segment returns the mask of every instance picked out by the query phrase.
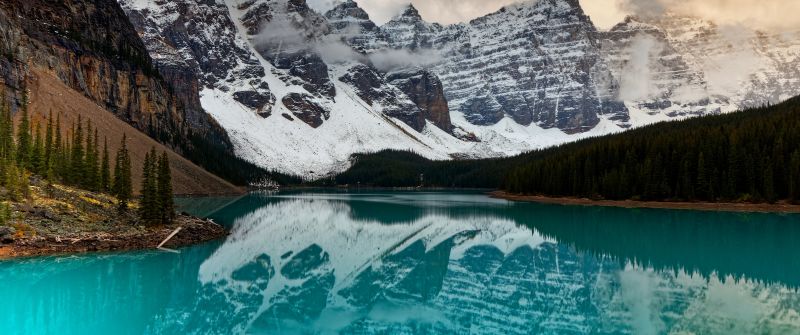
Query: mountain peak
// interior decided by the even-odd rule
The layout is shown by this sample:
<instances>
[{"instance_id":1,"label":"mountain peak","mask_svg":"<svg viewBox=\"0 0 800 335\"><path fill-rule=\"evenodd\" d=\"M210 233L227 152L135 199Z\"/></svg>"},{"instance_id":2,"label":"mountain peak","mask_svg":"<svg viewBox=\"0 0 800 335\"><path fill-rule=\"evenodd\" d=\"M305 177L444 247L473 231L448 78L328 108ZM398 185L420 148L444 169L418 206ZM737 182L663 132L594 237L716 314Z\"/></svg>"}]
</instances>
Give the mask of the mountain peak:
<instances>
[{"instance_id":1,"label":"mountain peak","mask_svg":"<svg viewBox=\"0 0 800 335\"><path fill-rule=\"evenodd\" d=\"M354 18L360 20L370 20L369 14L358 5L355 1L351 0L345 0L340 2L333 8L324 15L330 19L337 19Z\"/></svg>"},{"instance_id":2,"label":"mountain peak","mask_svg":"<svg viewBox=\"0 0 800 335\"><path fill-rule=\"evenodd\" d=\"M418 19L421 20L422 18L419 12L413 4L409 4L404 11L400 16L401 17Z\"/></svg>"}]
</instances>

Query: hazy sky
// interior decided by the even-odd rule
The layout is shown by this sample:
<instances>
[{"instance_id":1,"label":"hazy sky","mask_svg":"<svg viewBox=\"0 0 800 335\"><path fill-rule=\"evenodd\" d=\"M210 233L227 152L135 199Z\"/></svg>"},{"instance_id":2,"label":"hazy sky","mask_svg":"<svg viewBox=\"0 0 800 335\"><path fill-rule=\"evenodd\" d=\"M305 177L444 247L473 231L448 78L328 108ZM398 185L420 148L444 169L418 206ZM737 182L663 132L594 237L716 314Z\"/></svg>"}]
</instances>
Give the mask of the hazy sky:
<instances>
[{"instance_id":1,"label":"hazy sky","mask_svg":"<svg viewBox=\"0 0 800 335\"><path fill-rule=\"evenodd\" d=\"M720 24L744 24L761 29L800 29L800 0L580 0L584 9L598 27L606 29L621 21L629 13L648 14L657 14L670 10L709 18ZM374 21L381 24L398 14L411 1L419 10L424 18L429 21L444 23L452 23L466 21L495 11L502 7L516 2L537 0L359 0L355 1L370 14ZM313 7L323 10L329 8L339 0L308 0Z\"/></svg>"}]
</instances>

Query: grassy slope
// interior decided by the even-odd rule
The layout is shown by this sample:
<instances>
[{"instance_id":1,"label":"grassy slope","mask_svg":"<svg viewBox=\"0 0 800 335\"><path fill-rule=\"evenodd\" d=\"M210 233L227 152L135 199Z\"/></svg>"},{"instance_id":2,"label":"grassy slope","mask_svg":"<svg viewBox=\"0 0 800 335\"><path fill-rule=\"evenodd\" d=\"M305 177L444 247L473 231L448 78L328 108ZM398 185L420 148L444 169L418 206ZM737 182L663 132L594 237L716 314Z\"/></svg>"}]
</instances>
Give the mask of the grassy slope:
<instances>
[{"instance_id":1,"label":"grassy slope","mask_svg":"<svg viewBox=\"0 0 800 335\"><path fill-rule=\"evenodd\" d=\"M131 156L135 192L139 189L143 161L145 153L154 145L159 152L164 150L168 151L172 169L173 186L176 194L183 195L203 195L234 194L243 192L243 190L195 165L119 119L112 113L99 106L79 93L66 86L49 74L42 71L36 71L36 77L31 79L29 83L30 95L30 109L35 120L41 121L50 111L61 114L62 126L62 133L66 135L73 122L77 122L78 114L84 121L91 120L93 125L99 130L100 142L105 135L109 141L109 148L112 158L120 144L123 134L127 135Z\"/></svg>"}]
</instances>

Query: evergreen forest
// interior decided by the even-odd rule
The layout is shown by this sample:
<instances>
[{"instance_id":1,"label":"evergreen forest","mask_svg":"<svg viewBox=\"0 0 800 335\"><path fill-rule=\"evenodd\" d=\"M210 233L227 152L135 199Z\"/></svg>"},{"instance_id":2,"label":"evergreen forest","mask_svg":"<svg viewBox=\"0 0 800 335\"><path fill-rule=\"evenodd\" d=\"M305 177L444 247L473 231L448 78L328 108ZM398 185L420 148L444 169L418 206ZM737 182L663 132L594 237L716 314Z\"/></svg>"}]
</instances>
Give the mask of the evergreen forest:
<instances>
[{"instance_id":1,"label":"evergreen forest","mask_svg":"<svg viewBox=\"0 0 800 335\"><path fill-rule=\"evenodd\" d=\"M508 158L446 162L431 161L409 152L384 151L376 154L355 156L352 169L320 184L386 187L447 187L501 189L518 194L622 200L737 202L775 202L781 200L800 201L800 98L794 98L780 104L751 109L735 113L688 119L684 121L659 123L618 134L584 140Z\"/></svg>"}]
</instances>

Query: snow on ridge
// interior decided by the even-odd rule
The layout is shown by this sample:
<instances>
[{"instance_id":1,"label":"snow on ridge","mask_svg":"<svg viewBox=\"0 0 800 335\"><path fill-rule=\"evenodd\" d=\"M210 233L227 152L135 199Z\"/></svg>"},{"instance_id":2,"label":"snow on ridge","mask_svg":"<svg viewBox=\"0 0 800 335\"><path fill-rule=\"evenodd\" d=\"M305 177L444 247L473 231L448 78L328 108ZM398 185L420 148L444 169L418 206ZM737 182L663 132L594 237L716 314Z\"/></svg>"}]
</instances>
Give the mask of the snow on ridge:
<instances>
[{"instance_id":1,"label":"snow on ridge","mask_svg":"<svg viewBox=\"0 0 800 335\"><path fill-rule=\"evenodd\" d=\"M129 15L142 14L144 22L133 17L154 59L158 64L190 68L202 79L201 104L229 133L237 155L268 169L312 179L348 169L352 155L391 149L412 151L430 159L447 160L456 157L486 158L513 155L590 137L613 133L655 122L680 119L691 116L724 113L767 102L778 102L800 89L800 60L800 38L795 35L757 35L730 46L731 33L707 22L669 16L660 21L627 20L617 31L597 32L582 12L574 10L577 1L561 0L514 5L470 22L445 26L429 23L411 14L397 18L380 27L372 27L368 18L348 1L346 10L327 23L341 25L343 29L324 36L322 27L309 33L312 38L348 39L351 47L335 44L322 51L335 97L326 97L308 88L293 70L279 69L262 55L252 25L273 15L285 15L274 10L288 6L285 0L217 0L211 3L143 0L118 0ZM394 68L386 72L407 70L390 62L392 58L410 59L416 54L442 80L456 134L474 133L480 142L464 141L428 123L419 133L400 120L385 116L381 104L368 104L359 97L354 87L338 80L354 64L365 62L365 53L380 52L390 46L397 49L383 56ZM642 45L653 46L650 58L639 65L650 68L649 78L630 78L623 87L634 86L643 79L650 89L633 94L631 101L615 102L635 55L631 50ZM282 97L297 92L331 114L317 129L300 120L282 103ZM171 45L162 36L165 30L182 27L191 30L189 45ZM320 14L293 13L286 15L298 20L324 20ZM645 32L662 39L642 44L630 36ZM518 37L525 31L537 37L534 42ZM740 69L734 74L722 70L732 67ZM496 109L498 113L487 113L481 109ZM182 18L181 10L191 11ZM734 47L735 55L725 54ZM213 43L223 37L226 43Z\"/></svg>"}]
</instances>

